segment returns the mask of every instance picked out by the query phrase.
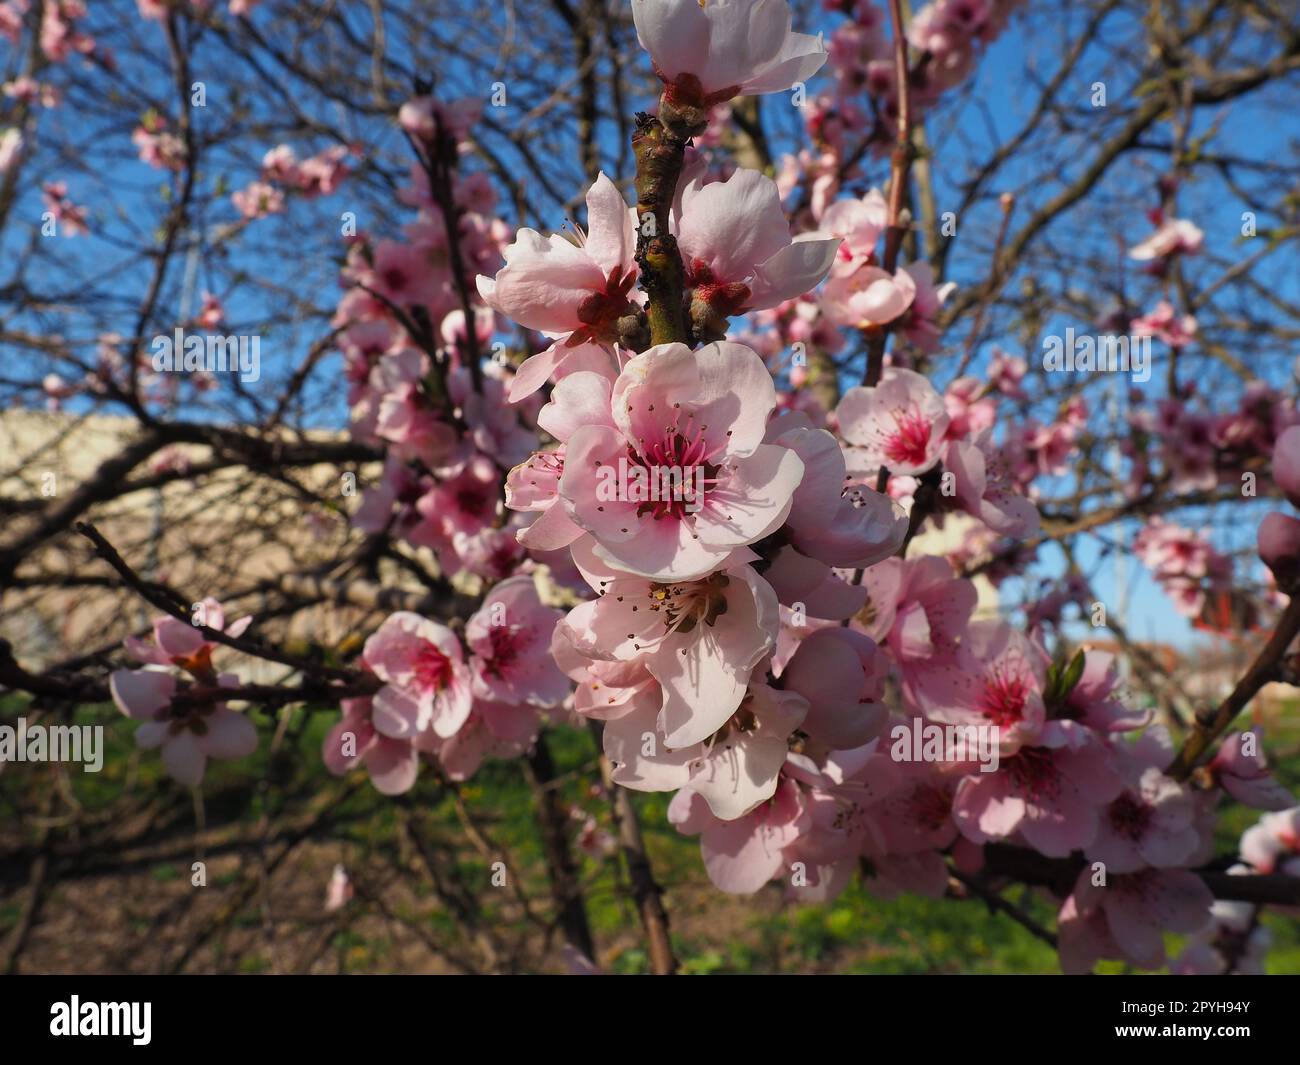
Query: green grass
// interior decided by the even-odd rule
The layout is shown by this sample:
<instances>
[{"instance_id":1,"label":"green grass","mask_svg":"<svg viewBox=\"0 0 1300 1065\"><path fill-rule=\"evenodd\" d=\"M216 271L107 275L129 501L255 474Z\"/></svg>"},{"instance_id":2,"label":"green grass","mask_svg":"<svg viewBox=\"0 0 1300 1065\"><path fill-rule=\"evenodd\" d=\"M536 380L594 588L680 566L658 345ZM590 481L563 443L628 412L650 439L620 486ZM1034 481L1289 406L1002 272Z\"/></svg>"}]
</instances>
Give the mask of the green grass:
<instances>
[{"instance_id":1,"label":"green grass","mask_svg":"<svg viewBox=\"0 0 1300 1065\"><path fill-rule=\"evenodd\" d=\"M1005 915L990 913L983 903L903 896L888 901L869 894L856 879L834 902L785 906L775 884L751 899L726 896L707 885L696 838L682 836L665 821L669 795L634 795L657 878L665 885L676 949L684 974L838 971L854 973L1053 973L1059 970L1054 951ZM285 794L314 795L333 784L318 758L321 744L335 714L294 710L284 749L275 756L265 741L253 757L237 763L210 762L204 788L207 825L279 816ZM505 848L525 878L528 895L545 905L547 896L534 796L517 762L488 762L461 792L491 838ZM133 727L111 707L86 707L77 712L76 724L105 724L106 756L102 773L69 773L74 794L87 815L104 812L120 801L129 781L136 796L170 788L175 800L167 812L176 826L188 831L194 818L188 794L163 778L155 753L134 758ZM641 973L649 970L633 909L623 893L619 862L577 855L593 931L602 948L601 965L616 973ZM454 850L454 872L472 887L489 883L489 861L468 845L452 799L425 773L407 805L436 843ZM363 785L339 809L332 838L392 853L400 847L398 805ZM562 728L547 732L564 802L590 812L607 827L606 800L589 792L594 743L585 730ZM1300 973L1300 921L1272 911L1263 919L1275 939L1269 958L1270 973ZM366 938L349 931L335 945L349 968L383 968L395 945L380 936ZM1225 803L1216 834L1219 853L1230 853L1260 812ZM1055 925L1055 904L1042 894L1012 889L1007 896L1049 929ZM1300 713L1288 713L1291 726L1271 730L1265 739L1269 750L1300 750ZM436 937L455 932L454 918L421 905L401 916L422 920ZM151 879L170 885L189 876L188 866L164 862L149 869ZM1300 757L1274 768L1292 791L1300 790ZM489 919L508 903L507 893L479 892ZM270 963L251 954L236 962L242 971L262 972ZM16 903L0 905L0 931L18 919ZM209 872L215 886L229 886L238 874ZM428 897L428 886L412 877L410 887L417 900ZM283 785L268 789L251 786L270 777ZM1104 963L1099 972L1123 971L1119 963ZM1171 954L1179 948L1178 939L1170 937Z\"/></svg>"}]
</instances>

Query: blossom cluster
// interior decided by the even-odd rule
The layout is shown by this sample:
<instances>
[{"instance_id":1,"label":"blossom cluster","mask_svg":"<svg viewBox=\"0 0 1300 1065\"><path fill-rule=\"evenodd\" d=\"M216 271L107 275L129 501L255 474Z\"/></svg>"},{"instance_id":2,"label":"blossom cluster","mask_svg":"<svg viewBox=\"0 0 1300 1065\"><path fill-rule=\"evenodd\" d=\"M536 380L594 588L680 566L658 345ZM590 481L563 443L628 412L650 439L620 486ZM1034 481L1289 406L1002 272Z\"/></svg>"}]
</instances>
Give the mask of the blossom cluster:
<instances>
[{"instance_id":1,"label":"blossom cluster","mask_svg":"<svg viewBox=\"0 0 1300 1065\"><path fill-rule=\"evenodd\" d=\"M345 160L351 150L345 145L334 145L302 161L297 160L292 147L280 145L267 152L263 160L259 179L232 194L232 203L245 219L254 219L277 213L284 209L286 191L310 198L331 194L348 175L349 170ZM176 147L161 134L153 139L139 138L141 158L153 165L172 165L170 151ZM153 163L153 154L160 155L158 163Z\"/></svg>"},{"instance_id":2,"label":"blossom cluster","mask_svg":"<svg viewBox=\"0 0 1300 1065\"><path fill-rule=\"evenodd\" d=\"M1148 710L1130 707L1113 657L1066 644L1059 625L1065 603L1086 601L1083 581L1067 580L1018 626L980 610L980 588L960 565L1039 533L1038 484L1069 471L1087 434L1088 405L1070 398L1048 424L1006 410L1025 401L1026 361L1003 352L939 390L920 369L943 342L942 308L954 290L923 260L898 266L884 250L899 219L880 190L840 195L854 164L849 133L872 150L894 141L899 88L879 6L853 0L828 52L837 88L808 108L821 157L796 160L779 179L712 159L708 131L736 95L790 91L828 59L817 39L793 31L783 0L631 0L638 36L663 87L656 117L637 120L678 157L654 210L640 215L606 173L585 192L586 225L553 235L501 223L489 178L460 168L478 105L417 95L396 116L418 156L400 198L415 214L397 237L350 237L335 318L355 438L382 449L385 463L351 517L357 530L391 537L414 572L474 608L440 622L405 609L392 614L366 639L359 661L366 693L345 701L321 751L332 773L362 766L385 795L411 790L423 764L461 781L486 759L526 753L547 720L594 724L616 785L672 795L667 816L680 833L698 837L706 874L724 892L752 893L777 880L791 900L828 900L858 872L875 893L947 894L953 872L992 871L1007 848L1079 863L1080 875L1058 912L1061 965L1076 972L1113 957L1147 969L1165 964L1164 932L1192 935L1180 971L1249 964L1260 948L1253 915L1215 902L1196 870L1211 859L1216 808L1227 799L1273 812L1295 806L1268 771L1256 731L1232 734L1193 778L1173 773L1174 741ZM159 620L152 643L128 645L145 667L113 674L113 697L178 780L197 785L207 758L243 757L257 741L251 725L221 698L238 680L212 666L213 646L179 620ZM1191 393L1130 415L1129 463L1179 493L1212 490L1273 449L1276 485L1300 506L1300 432L1292 405L1257 385L1235 413L1213 418L1190 410ZM964 78L1016 5L1008 0L935 0L910 25L912 99L924 110ZM1229 562L1200 535L1153 516L1131 545L1186 615L1228 586ZM327 194L346 173L339 148L301 162L281 146L235 202L249 219L281 209L284 191ZM833 353L889 333L890 359L827 409L806 389L807 363L786 357L795 346ZM1295 864L1295 811L1272 814L1242 840L1243 871ZM1300 519L1273 514L1260 529L1260 552L1284 593L1300 579ZM1201 247L1195 225L1162 217L1131 257L1157 265ZM962 559L915 552L917 530L954 520L965 529ZM143 121L135 141L150 165L171 167L177 147L160 118ZM1159 303L1141 327L1175 348L1191 341L1196 324ZM791 169L813 191L792 226L785 206ZM608 848L595 823L574 814L592 854ZM661 273L667 256L681 259L667 297ZM200 312L216 323L224 311L213 296ZM222 629L220 607L211 603L206 624Z\"/></svg>"},{"instance_id":3,"label":"blossom cluster","mask_svg":"<svg viewBox=\"0 0 1300 1065\"><path fill-rule=\"evenodd\" d=\"M900 104L897 69L885 5L865 0L827 0L826 6L848 16L830 33L828 55L834 87L808 100L804 108L805 127L815 147L784 158L782 167L791 188L800 176L809 184L807 207L818 220L845 184L860 175L860 162L887 154L896 139ZM907 82L912 116L921 115L971 76L978 54L1000 35L1020 0L936 0L918 9L905 35L916 59L909 65Z\"/></svg>"}]
</instances>

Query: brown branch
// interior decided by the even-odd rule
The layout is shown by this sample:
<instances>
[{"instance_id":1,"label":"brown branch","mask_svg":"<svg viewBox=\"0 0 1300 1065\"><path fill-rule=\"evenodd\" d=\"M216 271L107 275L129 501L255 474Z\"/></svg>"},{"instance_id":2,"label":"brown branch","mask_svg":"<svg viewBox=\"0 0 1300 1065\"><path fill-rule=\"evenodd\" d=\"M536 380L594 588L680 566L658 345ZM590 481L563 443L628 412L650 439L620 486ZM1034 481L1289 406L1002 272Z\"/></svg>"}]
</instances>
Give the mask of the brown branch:
<instances>
[{"instance_id":1,"label":"brown branch","mask_svg":"<svg viewBox=\"0 0 1300 1065\"><path fill-rule=\"evenodd\" d=\"M1208 708L1196 714L1194 726L1166 772L1176 780L1186 780L1205 757L1211 745L1229 726L1238 714L1264 685L1278 678L1280 662L1300 631L1300 594L1293 596L1282 614L1270 639L1229 696L1216 708Z\"/></svg>"},{"instance_id":2,"label":"brown branch","mask_svg":"<svg viewBox=\"0 0 1300 1065\"><path fill-rule=\"evenodd\" d=\"M900 224L909 171L914 152L911 141L912 129L912 114L907 55L907 42L904 32L900 0L888 0L894 48L895 74L899 94L896 142L891 154L887 224L882 267L885 272L892 275L895 271L906 229ZM882 373L885 350L891 327L887 325L872 330L868 341L867 356L862 383L868 387L877 386Z\"/></svg>"},{"instance_id":3,"label":"brown branch","mask_svg":"<svg viewBox=\"0 0 1300 1065\"><path fill-rule=\"evenodd\" d=\"M682 169L686 141L682 136L670 132L655 118L641 112L631 140L636 164L637 218L643 221L648 214L653 220L653 233L647 235L642 224L638 229L637 261L640 268L640 284L649 298L646 310L652 344L679 342L691 343L691 335L684 305L685 272L675 238L669 232L669 215Z\"/></svg>"},{"instance_id":4,"label":"brown branch","mask_svg":"<svg viewBox=\"0 0 1300 1065\"><path fill-rule=\"evenodd\" d=\"M1023 848L1005 844L990 844L984 849L985 867L990 874L1007 876L1025 883L1047 888L1060 898L1070 894L1085 863L1081 857L1051 858ZM1232 875L1219 870L1192 869L1217 899L1288 906L1300 905L1300 877L1277 874Z\"/></svg>"},{"instance_id":5,"label":"brown branch","mask_svg":"<svg viewBox=\"0 0 1300 1065\"><path fill-rule=\"evenodd\" d=\"M949 875L983 901L991 913L1000 912L1010 917L1036 937L1056 949L1058 944L1056 935L1037 922L1020 908L1005 899L995 891L985 886L980 878L969 876L954 868L949 868Z\"/></svg>"},{"instance_id":6,"label":"brown branch","mask_svg":"<svg viewBox=\"0 0 1300 1065\"><path fill-rule=\"evenodd\" d=\"M536 817L541 837L552 897L558 914L558 922L567 942L595 962L595 948L578 875L567 832L567 820L554 784L556 777L554 762L543 732L526 756L525 765L533 791Z\"/></svg>"},{"instance_id":7,"label":"brown branch","mask_svg":"<svg viewBox=\"0 0 1300 1065\"><path fill-rule=\"evenodd\" d=\"M647 940L651 969L655 975L671 975L676 973L678 966L671 944L668 919L662 900L663 891L655 879L641 832L639 821L628 790L613 782L611 764L602 754L600 761L602 779L609 798L611 814L632 885L633 895ZM589 726L599 749L603 749L603 725L597 721L589 721Z\"/></svg>"},{"instance_id":8,"label":"brown branch","mask_svg":"<svg viewBox=\"0 0 1300 1065\"><path fill-rule=\"evenodd\" d=\"M152 605L179 620L193 625L188 602L178 602L160 586L144 580L136 574L101 533L89 522L77 522L72 528L93 543L97 554L117 572L125 584ZM219 643L258 658L281 663L306 674L312 672L332 679L353 682L359 677L356 671L330 667L292 655L247 637L232 637L226 633L208 626L195 624L194 628L210 642Z\"/></svg>"}]
</instances>

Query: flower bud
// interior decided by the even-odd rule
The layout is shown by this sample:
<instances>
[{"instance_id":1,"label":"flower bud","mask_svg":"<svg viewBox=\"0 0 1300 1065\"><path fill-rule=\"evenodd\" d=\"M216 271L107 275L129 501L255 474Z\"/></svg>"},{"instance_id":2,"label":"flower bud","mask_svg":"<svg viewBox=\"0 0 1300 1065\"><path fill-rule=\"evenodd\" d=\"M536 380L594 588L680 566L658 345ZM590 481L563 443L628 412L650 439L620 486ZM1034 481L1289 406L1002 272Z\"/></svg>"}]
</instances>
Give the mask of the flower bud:
<instances>
[{"instance_id":1,"label":"flower bud","mask_svg":"<svg viewBox=\"0 0 1300 1065\"><path fill-rule=\"evenodd\" d=\"M1288 515L1275 512L1267 515L1260 524L1257 537L1259 555L1273 573L1279 588L1285 592L1294 587L1300 577L1300 520Z\"/></svg>"},{"instance_id":2,"label":"flower bud","mask_svg":"<svg viewBox=\"0 0 1300 1065\"><path fill-rule=\"evenodd\" d=\"M1293 505L1300 506L1300 426L1291 426L1278 437L1273 452L1272 465L1274 481Z\"/></svg>"}]
</instances>

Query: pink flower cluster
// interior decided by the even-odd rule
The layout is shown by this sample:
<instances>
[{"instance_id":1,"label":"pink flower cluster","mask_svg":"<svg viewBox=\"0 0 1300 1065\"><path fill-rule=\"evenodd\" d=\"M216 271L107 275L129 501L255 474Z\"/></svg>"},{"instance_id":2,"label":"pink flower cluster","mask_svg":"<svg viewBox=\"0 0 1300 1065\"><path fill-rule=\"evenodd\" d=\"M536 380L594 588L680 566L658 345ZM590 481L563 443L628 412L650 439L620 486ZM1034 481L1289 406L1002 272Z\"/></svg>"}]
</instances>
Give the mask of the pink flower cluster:
<instances>
[{"instance_id":1,"label":"pink flower cluster","mask_svg":"<svg viewBox=\"0 0 1300 1065\"><path fill-rule=\"evenodd\" d=\"M1252 381L1244 387L1236 410L1217 414L1195 408L1192 402L1195 397L1190 387L1182 395L1159 400L1153 408L1139 407L1130 411L1128 420L1136 432L1124 442L1125 454L1131 463L1130 494L1137 493L1151 476L1168 478L1168 487L1177 494L1212 491L1217 485L1242 484L1242 475L1252 470L1261 454L1270 454L1283 431L1300 421L1293 403L1264 381Z\"/></svg>"},{"instance_id":2,"label":"pink flower cluster","mask_svg":"<svg viewBox=\"0 0 1300 1065\"><path fill-rule=\"evenodd\" d=\"M152 109L142 117L140 124L133 132L132 141L137 147L141 161L156 169L181 170L185 164L185 146L180 137L169 131L166 118Z\"/></svg>"},{"instance_id":3,"label":"pink flower cluster","mask_svg":"<svg viewBox=\"0 0 1300 1065\"><path fill-rule=\"evenodd\" d=\"M1300 519L1281 512L1272 512L1263 519L1257 533L1258 554L1271 572L1280 591L1290 598L1300 584ZM1272 470L1275 483L1292 505L1300 508L1300 426L1291 426L1279 436L1272 457Z\"/></svg>"},{"instance_id":4,"label":"pink flower cluster","mask_svg":"<svg viewBox=\"0 0 1300 1065\"><path fill-rule=\"evenodd\" d=\"M1231 576L1231 560L1216 550L1205 535L1179 526L1159 517L1152 517L1138 533L1133 542L1133 552L1150 570L1172 600L1177 611L1185 617L1198 618L1204 611L1208 597L1222 593L1228 588Z\"/></svg>"},{"instance_id":5,"label":"pink flower cluster","mask_svg":"<svg viewBox=\"0 0 1300 1065\"><path fill-rule=\"evenodd\" d=\"M267 152L263 159L260 178L232 194L232 202L243 218L250 220L281 212L285 207L286 191L310 198L332 194L350 172L346 160L352 149L342 145L333 145L300 162L289 145L280 145Z\"/></svg>"},{"instance_id":6,"label":"pink flower cluster","mask_svg":"<svg viewBox=\"0 0 1300 1065\"><path fill-rule=\"evenodd\" d=\"M642 221L604 173L586 191L586 228L549 235L499 224L491 184L454 166L477 109L417 97L397 117L422 159L402 197L418 214L397 240L354 239L336 319L356 437L385 448L386 464L353 518L361 530L390 533L454 587L486 590L463 628L399 611L367 639L361 659L377 691L347 702L322 751L335 773L363 764L381 792L409 790L423 758L461 780L489 756L525 752L548 715L598 722L615 784L672 794L668 820L699 841L706 873L721 890L748 894L778 879L792 899L830 899L859 870L874 891L944 894L952 867L977 873L1000 843L1084 865L1060 912L1060 960L1071 971L1114 957L1148 968L1164 964L1164 931L1201 935L1212 954L1218 914L1197 870L1209 859L1215 806L1225 797L1271 810L1293 802L1269 775L1253 733L1228 739L1192 785L1170 777L1171 737L1123 701L1117 663L1097 650L1049 653L1043 626L1087 590L1070 583L1027 629L977 615L978 589L941 556L904 556L912 531L901 498L969 516L979 543L1030 537L1039 527L1032 482L1066 472L1084 434L1089 411L1075 398L1047 425L1025 417L994 440L999 401L1024 401L1025 361L996 352L985 379L960 377L941 395L896 346L877 384L847 389L833 413L804 397L779 398L771 371L787 344L843 345L839 329L890 330L920 353L937 347L939 309L950 291L921 263L885 273L876 254L889 217L880 192L838 202L833 181L814 195L815 230L791 233L779 183L743 167L714 175L705 156L688 151L667 219L682 260L684 328L662 329L639 286L654 269ZM820 48L792 29L781 0L634 0L636 26L664 88L659 117L673 131L705 129L709 115L737 93L780 91L821 66ZM953 1L928 6L912 24L921 106L966 75L972 50L998 33L1013 4ZM1153 519L1134 548L1188 611L1225 579L1222 557L1201 537ZM879 9L861 2L831 48L847 112L850 86L889 102L892 72L872 57L853 86L851 44L878 53ZM1215 440L1246 442L1277 437L1277 405L1257 391L1249 408L1210 427ZM517 368L482 355L509 322L545 338ZM1300 497L1300 454L1274 471ZM732 318L749 314L746 344L728 338ZM581 832L594 853L609 845L586 821ZM265 177L285 184L280 157L267 159Z\"/></svg>"},{"instance_id":7,"label":"pink flower cluster","mask_svg":"<svg viewBox=\"0 0 1300 1065\"><path fill-rule=\"evenodd\" d=\"M129 654L145 666L140 669L120 669L110 675L110 690L114 703L123 714L142 723L135 733L137 746L143 749L161 748L162 765L169 775L186 786L197 787L203 779L207 759L227 760L248 757L258 746L254 725L246 716L231 709L222 698L222 690L239 686L236 674L218 671L211 658L219 645L204 639L197 623L235 638L243 633L252 621L251 615L226 626L223 607L210 597L197 604L194 626L169 616L154 620L152 643L129 637L124 644Z\"/></svg>"},{"instance_id":8,"label":"pink flower cluster","mask_svg":"<svg viewBox=\"0 0 1300 1065\"><path fill-rule=\"evenodd\" d=\"M523 753L536 738L542 713L559 705L568 693L569 684L547 652L560 612L541 603L532 578L523 574L497 584L465 626L463 639L446 626L408 612L393 613L365 643L361 662L382 684L375 696L344 701L342 719L333 726L322 745L323 759L330 771L340 775L361 763L378 791L398 795L415 785L421 753L434 756L449 778L460 780L472 775L487 755L506 757Z\"/></svg>"},{"instance_id":9,"label":"pink flower cluster","mask_svg":"<svg viewBox=\"0 0 1300 1065\"><path fill-rule=\"evenodd\" d=\"M87 224L88 212L85 207L74 204L69 197L66 183L62 181L44 182L42 188L42 199L45 211L64 237L74 237L87 234L90 230Z\"/></svg>"},{"instance_id":10,"label":"pink flower cluster","mask_svg":"<svg viewBox=\"0 0 1300 1065\"><path fill-rule=\"evenodd\" d=\"M835 79L834 90L819 94L805 106L805 125L817 148L786 159L784 167L805 172L812 184L811 209L816 218L845 182L859 176L859 160L884 155L895 141L899 107L896 67L885 5L864 0L832 1L825 6L846 13L848 20L838 25L829 37L829 67ZM943 95L970 78L978 53L1001 34L1020 0L937 0L918 9L906 32L912 55L909 67L909 94L913 118L934 106Z\"/></svg>"}]
</instances>

